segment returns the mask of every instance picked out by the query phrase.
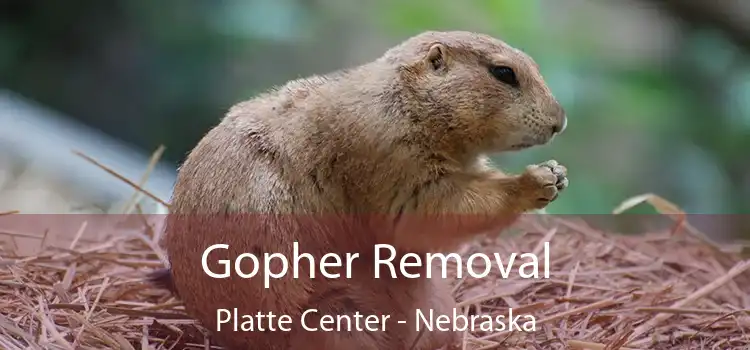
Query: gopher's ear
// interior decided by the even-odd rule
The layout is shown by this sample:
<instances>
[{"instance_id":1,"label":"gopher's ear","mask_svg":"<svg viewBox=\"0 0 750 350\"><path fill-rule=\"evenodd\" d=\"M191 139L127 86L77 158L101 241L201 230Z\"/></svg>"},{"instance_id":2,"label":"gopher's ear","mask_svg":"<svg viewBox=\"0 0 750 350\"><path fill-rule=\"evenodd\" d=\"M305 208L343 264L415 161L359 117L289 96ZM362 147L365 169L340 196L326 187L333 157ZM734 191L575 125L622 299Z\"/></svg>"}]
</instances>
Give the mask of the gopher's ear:
<instances>
[{"instance_id":1,"label":"gopher's ear","mask_svg":"<svg viewBox=\"0 0 750 350\"><path fill-rule=\"evenodd\" d=\"M446 46L441 43L434 43L430 48L428 52L425 57L425 63L430 69L437 70L444 68L448 62L448 54Z\"/></svg>"}]
</instances>

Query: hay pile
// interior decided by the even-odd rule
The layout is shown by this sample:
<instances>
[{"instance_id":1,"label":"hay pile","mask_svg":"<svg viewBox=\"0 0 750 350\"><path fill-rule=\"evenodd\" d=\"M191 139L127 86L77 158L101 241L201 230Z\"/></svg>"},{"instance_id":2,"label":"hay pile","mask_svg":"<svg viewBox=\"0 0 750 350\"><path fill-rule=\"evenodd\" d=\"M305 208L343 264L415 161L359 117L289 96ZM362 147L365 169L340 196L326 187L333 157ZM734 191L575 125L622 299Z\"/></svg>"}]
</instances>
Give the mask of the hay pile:
<instances>
[{"instance_id":1,"label":"hay pile","mask_svg":"<svg viewBox=\"0 0 750 350\"><path fill-rule=\"evenodd\" d=\"M533 314L536 318L536 332L484 333L479 330L464 335L467 349L750 349L750 283L749 262L717 250L692 234L663 232L633 237L618 237L600 232L582 222L552 218L536 219L518 236L482 240L466 247L461 254L486 253L541 252L542 242L551 241L551 279L525 280L516 276L505 280L488 278L480 280L468 278L455 281L454 293L460 305L474 314L505 314L510 306L516 314ZM144 283L144 275L163 265L154 244L154 235L146 230L142 233L115 234L104 242L83 244L79 234L67 248L48 248L40 256L15 257L11 247L4 247L0 261L0 349L159 349L208 348L204 331L185 315L179 302L163 291Z\"/></svg>"}]
</instances>

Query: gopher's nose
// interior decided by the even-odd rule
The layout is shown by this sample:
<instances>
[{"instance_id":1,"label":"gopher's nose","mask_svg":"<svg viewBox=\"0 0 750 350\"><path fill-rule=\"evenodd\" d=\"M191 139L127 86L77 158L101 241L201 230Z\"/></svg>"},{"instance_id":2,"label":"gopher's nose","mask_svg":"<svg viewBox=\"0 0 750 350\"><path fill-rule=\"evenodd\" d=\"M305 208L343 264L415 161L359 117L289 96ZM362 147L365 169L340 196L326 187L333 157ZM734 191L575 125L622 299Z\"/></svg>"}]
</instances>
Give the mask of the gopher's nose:
<instances>
[{"instance_id":1,"label":"gopher's nose","mask_svg":"<svg viewBox=\"0 0 750 350\"><path fill-rule=\"evenodd\" d=\"M558 134L563 133L567 126L567 118L565 114L563 114L561 120L561 122L553 126L553 134Z\"/></svg>"},{"instance_id":2,"label":"gopher's nose","mask_svg":"<svg viewBox=\"0 0 750 350\"><path fill-rule=\"evenodd\" d=\"M567 116L565 111L563 107L559 103L555 103L553 107L553 111L552 116L556 119L552 129L553 136L561 133L566 129L567 125Z\"/></svg>"}]
</instances>

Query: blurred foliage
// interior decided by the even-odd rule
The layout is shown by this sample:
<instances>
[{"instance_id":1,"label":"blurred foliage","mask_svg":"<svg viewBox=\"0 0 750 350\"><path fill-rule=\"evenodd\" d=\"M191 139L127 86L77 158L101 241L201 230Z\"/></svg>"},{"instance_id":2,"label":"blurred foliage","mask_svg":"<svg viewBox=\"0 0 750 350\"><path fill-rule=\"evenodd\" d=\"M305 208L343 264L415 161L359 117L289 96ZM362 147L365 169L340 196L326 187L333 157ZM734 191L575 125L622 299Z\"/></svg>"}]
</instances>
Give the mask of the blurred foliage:
<instances>
[{"instance_id":1,"label":"blurred foliage","mask_svg":"<svg viewBox=\"0 0 750 350\"><path fill-rule=\"evenodd\" d=\"M568 112L569 129L551 145L497 158L505 169L517 171L527 164L554 158L569 166L571 188L548 211L560 213L608 213L623 199L643 192L655 192L680 204L686 211L702 213L750 213L750 163L747 156L750 145L750 71L746 53L709 29L686 27L663 63L621 61L595 40L605 28L593 27L582 10L564 30L549 30L542 0L478 0L465 3L445 0L427 0L363 2L361 6L342 1L262 0L108 1L86 0L51 2L31 0L4 1L0 6L0 84L148 150L165 143L169 160L177 163L211 125L215 124L230 105L275 84L312 73L321 73L349 62L338 57L348 48L337 41L346 34L356 36L355 27L369 22L377 37L388 38L379 45L381 49L421 30L477 28L500 37L535 57L551 88ZM345 10L361 11L357 16Z\"/></svg>"}]
</instances>

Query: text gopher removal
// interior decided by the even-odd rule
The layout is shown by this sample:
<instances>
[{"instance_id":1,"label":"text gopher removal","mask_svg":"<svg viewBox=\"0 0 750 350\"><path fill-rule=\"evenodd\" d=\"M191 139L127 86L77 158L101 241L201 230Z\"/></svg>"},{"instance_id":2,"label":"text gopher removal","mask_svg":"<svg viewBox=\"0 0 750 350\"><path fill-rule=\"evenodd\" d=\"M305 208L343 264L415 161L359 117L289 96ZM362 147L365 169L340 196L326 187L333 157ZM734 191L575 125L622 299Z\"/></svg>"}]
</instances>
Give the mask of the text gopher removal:
<instances>
[{"instance_id":1,"label":"text gopher removal","mask_svg":"<svg viewBox=\"0 0 750 350\"><path fill-rule=\"evenodd\" d=\"M455 277L462 278L465 274L474 278L483 278L491 274L497 268L497 275L507 279L513 270L516 259L522 259L522 264L516 269L521 278L540 278L540 265L543 270L541 279L550 277L549 267L550 255L549 242L544 242L541 259L535 253L512 253L505 257L498 253L494 253L490 256L482 253L474 253L465 259L456 253L428 253L423 255L412 253L403 254L399 258L394 247L387 244L378 244L374 246L374 278L381 278L381 271L390 271L388 278L401 278L414 279L424 277L433 279L433 267L440 267L440 278L449 278L447 263L452 260L458 267ZM342 256L332 253L325 254L318 262L310 253L300 253L298 242L294 242L291 261L281 253L265 253L260 257L250 253L240 254L234 261L226 260L216 260L222 266L221 271L213 271L209 269L208 262L213 251L219 249L229 249L228 244L214 244L204 251L201 262L203 270L208 276L219 279L228 278L233 273L242 278L253 278L262 273L265 288L269 288L272 280L282 278L291 272L293 278L299 278L301 272L308 272L310 278L316 278L316 271L326 278L352 278L352 263L361 256L357 253L348 253ZM407 268L426 267L424 274L407 272ZM252 262L250 271L243 271L241 267L246 259Z\"/></svg>"}]
</instances>

